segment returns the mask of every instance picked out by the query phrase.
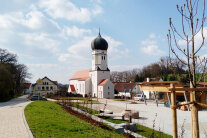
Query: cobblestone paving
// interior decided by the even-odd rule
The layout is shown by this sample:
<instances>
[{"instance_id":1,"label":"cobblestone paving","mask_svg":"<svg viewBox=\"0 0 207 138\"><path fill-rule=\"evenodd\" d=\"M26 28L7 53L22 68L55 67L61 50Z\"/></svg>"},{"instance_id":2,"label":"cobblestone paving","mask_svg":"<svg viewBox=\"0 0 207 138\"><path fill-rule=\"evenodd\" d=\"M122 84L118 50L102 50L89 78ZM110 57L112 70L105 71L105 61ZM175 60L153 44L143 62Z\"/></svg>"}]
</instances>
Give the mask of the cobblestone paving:
<instances>
[{"instance_id":1,"label":"cobblestone paving","mask_svg":"<svg viewBox=\"0 0 207 138\"><path fill-rule=\"evenodd\" d=\"M153 122L155 119L155 129L159 130L159 129L164 132L172 135L173 126L172 123L172 112L170 108L167 108L162 105L164 104L159 104L158 108L155 103L149 103L148 101L147 105L143 104L144 103L136 104L127 104L127 106L125 101L116 101L108 99L99 99L100 102L105 103L103 104L94 104L93 107L95 110L103 109L105 104L107 103L106 109L111 110L115 113L120 113L127 108L128 109L135 110L139 111L141 119L134 119L133 122L139 123L149 127L152 128ZM184 121L184 131L185 129L184 136L185 138L189 138L191 134L190 132L191 128L190 129L191 119L191 115L190 111L185 111L177 110L178 128L178 135L182 134L181 133L181 127ZM199 111L199 115L200 133L200 137L203 138L207 138L207 111Z\"/></svg>"},{"instance_id":2,"label":"cobblestone paving","mask_svg":"<svg viewBox=\"0 0 207 138\"><path fill-rule=\"evenodd\" d=\"M22 96L9 101L8 102L0 103L0 138L30 138L30 136L25 124L24 119L24 113L23 115L24 108L26 105L30 103L31 102L26 100L26 96Z\"/></svg>"}]
</instances>

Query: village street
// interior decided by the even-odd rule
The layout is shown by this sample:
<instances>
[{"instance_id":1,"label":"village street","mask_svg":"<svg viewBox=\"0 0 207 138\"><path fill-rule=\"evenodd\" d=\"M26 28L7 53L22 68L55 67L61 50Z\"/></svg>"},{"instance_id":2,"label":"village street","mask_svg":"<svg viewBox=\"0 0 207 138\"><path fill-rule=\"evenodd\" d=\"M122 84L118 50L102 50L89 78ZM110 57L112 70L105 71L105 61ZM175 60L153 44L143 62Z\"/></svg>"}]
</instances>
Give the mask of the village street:
<instances>
[{"instance_id":1,"label":"village street","mask_svg":"<svg viewBox=\"0 0 207 138\"><path fill-rule=\"evenodd\" d=\"M24 119L24 107L30 103L30 101L28 101L27 102L26 95L11 100L7 102L0 103L0 138L30 138L31 136L25 120Z\"/></svg>"},{"instance_id":2,"label":"village street","mask_svg":"<svg viewBox=\"0 0 207 138\"><path fill-rule=\"evenodd\" d=\"M172 113L170 108L167 108L162 105L164 104L159 104L158 108L155 103L147 103L147 105L143 104L127 104L127 109L135 110L139 111L140 115L140 119L136 119L132 121L134 121L149 127L152 128L153 124L153 120L155 120L155 130L159 130L172 135L173 130L172 119ZM178 124L178 135L182 134L181 133L181 127L184 121L184 128L185 132L184 137L189 138L191 135L190 131L191 127L191 115L190 111L185 111L177 110ZM99 99L100 102L105 103L106 103L106 100L107 100L107 104L106 109L111 110L115 113L120 113L124 110L126 109L126 102L122 101L116 101L112 100L106 99ZM199 111L200 137L202 138L206 138L205 132L206 134L207 132L207 111ZM103 109L104 105L102 104L94 104L93 107L95 109Z\"/></svg>"}]
</instances>

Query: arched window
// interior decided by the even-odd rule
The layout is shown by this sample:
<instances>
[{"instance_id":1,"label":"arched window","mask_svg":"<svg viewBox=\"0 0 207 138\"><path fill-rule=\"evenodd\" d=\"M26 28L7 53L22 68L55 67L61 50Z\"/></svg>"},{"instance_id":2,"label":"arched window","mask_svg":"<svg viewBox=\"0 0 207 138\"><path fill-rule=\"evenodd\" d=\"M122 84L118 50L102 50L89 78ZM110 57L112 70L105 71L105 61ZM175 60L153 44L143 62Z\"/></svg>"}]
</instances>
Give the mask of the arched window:
<instances>
[{"instance_id":1,"label":"arched window","mask_svg":"<svg viewBox=\"0 0 207 138\"><path fill-rule=\"evenodd\" d=\"M42 90L44 90L44 87L42 87Z\"/></svg>"},{"instance_id":2,"label":"arched window","mask_svg":"<svg viewBox=\"0 0 207 138\"><path fill-rule=\"evenodd\" d=\"M50 90L53 90L53 87L51 85Z\"/></svg>"}]
</instances>

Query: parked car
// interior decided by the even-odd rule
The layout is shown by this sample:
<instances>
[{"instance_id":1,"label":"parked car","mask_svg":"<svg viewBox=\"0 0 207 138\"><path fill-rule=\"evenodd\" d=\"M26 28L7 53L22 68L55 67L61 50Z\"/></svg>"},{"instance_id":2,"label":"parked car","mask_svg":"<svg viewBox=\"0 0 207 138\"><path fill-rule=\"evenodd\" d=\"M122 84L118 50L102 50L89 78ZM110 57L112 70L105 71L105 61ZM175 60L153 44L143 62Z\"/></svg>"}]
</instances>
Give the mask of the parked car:
<instances>
[{"instance_id":1,"label":"parked car","mask_svg":"<svg viewBox=\"0 0 207 138\"><path fill-rule=\"evenodd\" d=\"M144 101L144 97L143 94L137 94L134 98L134 100L143 101Z\"/></svg>"},{"instance_id":2,"label":"parked car","mask_svg":"<svg viewBox=\"0 0 207 138\"><path fill-rule=\"evenodd\" d=\"M48 100L44 97L40 96L31 96L30 100L32 101L39 100L47 101Z\"/></svg>"}]
</instances>

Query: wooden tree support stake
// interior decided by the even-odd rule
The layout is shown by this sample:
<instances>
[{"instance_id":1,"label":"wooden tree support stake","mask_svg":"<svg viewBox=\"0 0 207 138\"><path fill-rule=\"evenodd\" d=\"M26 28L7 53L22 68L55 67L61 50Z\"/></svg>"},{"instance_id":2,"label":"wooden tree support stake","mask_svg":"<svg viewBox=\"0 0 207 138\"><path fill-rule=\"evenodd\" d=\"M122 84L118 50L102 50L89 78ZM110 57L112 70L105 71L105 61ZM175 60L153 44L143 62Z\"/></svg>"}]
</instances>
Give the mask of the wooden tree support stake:
<instances>
[{"instance_id":1,"label":"wooden tree support stake","mask_svg":"<svg viewBox=\"0 0 207 138\"><path fill-rule=\"evenodd\" d=\"M176 104L176 98L175 91L171 91L171 107L172 113L173 127L173 138L177 138L178 137L177 130L177 119ZM174 84L170 84L170 87L173 88L175 87Z\"/></svg>"}]
</instances>

